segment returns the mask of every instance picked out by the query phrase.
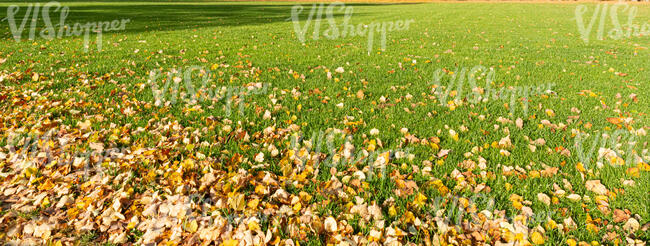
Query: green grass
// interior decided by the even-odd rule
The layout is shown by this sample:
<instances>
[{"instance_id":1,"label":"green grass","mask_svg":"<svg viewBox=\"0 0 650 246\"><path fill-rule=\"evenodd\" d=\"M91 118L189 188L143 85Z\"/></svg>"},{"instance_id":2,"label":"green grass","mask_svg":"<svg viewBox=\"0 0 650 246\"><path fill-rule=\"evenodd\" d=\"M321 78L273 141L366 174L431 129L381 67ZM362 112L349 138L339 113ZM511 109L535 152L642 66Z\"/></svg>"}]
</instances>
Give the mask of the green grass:
<instances>
[{"instance_id":1,"label":"green grass","mask_svg":"<svg viewBox=\"0 0 650 246\"><path fill-rule=\"evenodd\" d=\"M8 139L8 132L21 128L32 129L47 118L77 130L79 122L90 120L95 142L105 142L106 146L160 148L165 137L181 136L176 146L168 146L170 161L157 159L145 165L145 157L137 157L140 163L127 166L135 173L133 182L112 187L134 188L139 195L148 190L164 191L171 170L188 158L195 158L198 151L215 161L185 173L184 179L199 179L207 165L217 170L236 174L239 167L251 170L255 153L262 151L270 166L257 169L284 176L282 160L287 154L288 139L267 139L253 134L271 126L284 129L295 123L308 139L312 132L333 128L344 129L353 136L353 145L367 149L369 139L380 138L383 150L413 147L414 160L400 159L392 161L386 176L398 171L406 177L368 181L369 189L356 189L357 196L380 205L386 221L408 232L410 223L403 220L408 211L423 221L434 213L413 207L414 194L402 197L395 195L396 179L414 180L430 205L441 194L432 181L438 179L456 196L471 197L473 188L482 183L492 190L486 194L496 199L495 207L513 217L519 212L508 199L513 193L531 202L532 212L545 211L554 212L553 219L559 224L570 215L579 227L564 234L555 231L546 233L546 244L555 245L570 239L602 242L609 229L602 223L598 233L585 230L587 214L595 219L611 221L611 215L599 212L592 192L586 190L584 180L599 179L611 191L618 189L616 197L608 200L611 209L627 209L641 217L641 225L650 222L649 170L643 168L637 178L626 173L629 166L596 168L582 175L578 169L572 129L594 133L617 130L617 126L606 121L608 117L632 117L632 128L650 130L648 116L650 83L648 36L598 41L593 35L589 43L582 42L574 14L577 4L485 3L369 4L345 4L354 8L351 24L414 19L409 29L388 33L386 49L381 51L379 37L368 55L367 37L323 38L322 31L328 27L326 20L322 22L320 40L311 39L311 25L304 45L298 39L290 19L293 3L216 2L65 2L71 8L66 23L131 19L124 31L103 33L103 51L97 52L93 43L88 53L83 51L83 37L14 42L6 20L0 27L0 58L7 60L0 65L1 75L15 74L2 82L2 113L3 143ZM199 102L201 110L189 111L194 105L180 101L168 107L156 107L148 80L150 71L156 69L166 72L195 65L209 68L216 64L229 65L212 69L214 86L239 86L251 83L270 83L269 93L248 96L243 116L235 112L227 117L224 100ZM494 88L513 86L537 86L553 82L556 95L530 96L529 113L524 115L519 104L511 116L502 99L459 106L453 110L440 104L431 92L433 74L440 67L451 71L478 66L493 68L495 72ZM280 187L297 196L300 191L308 191L319 204L317 215L345 219L346 205L353 200L322 192L331 175L329 167L321 168L318 176L309 174L307 183L292 184L297 174L280 178ZM581 203L561 198L548 208L537 200L537 193L552 195L554 183L563 186L563 178L571 183L574 190L566 192L590 196L592 201ZM441 149L452 150L441 165L437 165L437 151L427 145L411 144L405 147L401 127L421 139L439 136ZM489 145L508 135L502 131L507 127L514 146L509 157L499 155L499 148L489 147L469 158L462 156L476 146ZM226 118L249 133L252 142L245 142L220 130ZM453 190L460 181L450 176L454 169L471 172L469 189ZM487 160L487 170L461 168L458 164L467 159L477 160L478 155ZM530 178L530 170L544 170L544 165L559 168L558 174L550 177ZM637 5L636 24L650 23L649 5ZM367 163L337 166L339 179L365 167ZM347 217L355 234L367 235L371 228L362 226L358 217ZM108 238L103 232L95 231L77 240L105 242ZM525 120L523 129L495 121L500 117ZM556 130L538 126L542 119L567 125L566 129ZM154 129L153 125L177 121L182 131ZM544 138L547 143L530 153L525 135L532 140ZM424 159L433 162L430 176L412 170L414 165L422 170ZM516 175L505 175L502 166L522 167L527 171ZM273 142L282 154L272 159L265 145ZM382 204L394 198L397 216L387 216L389 207ZM256 185L248 183L239 189L250 199ZM638 136L636 151L647 149L647 136ZM235 152L252 162L230 164ZM353 116L355 121L364 120L358 125L344 125L346 116ZM404 241L423 242L421 233L409 236ZM637 239L650 240L649 232L636 231ZM0 3L0 18L4 18L9 3ZM92 135L76 140L86 149ZM152 168L162 171L152 180L146 178ZM449 137L448 127L459 133L458 142ZM569 148L571 156L559 155L558 147ZM635 187L623 187L622 180L636 181ZM16 171L8 164L2 164L2 173ZM343 23L344 13L339 11L334 16L338 23ZM265 110L272 111L273 120L262 119ZM130 106L136 113L130 116L120 112ZM373 127L380 131L377 137L366 136ZM310 232L307 237L317 241L326 239ZM45 77L37 82L31 80L33 72ZM303 21L312 4L304 3ZM16 104L12 98L23 98L27 104ZM580 95L582 90L590 90L596 96ZM355 97L359 89L365 93L365 99ZM285 231L273 234L298 238ZM581 116L570 124L566 119L575 115ZM552 109L557 116L547 116L545 109ZM270 94L278 99L277 108L271 101ZM380 103L380 96L388 98L388 105ZM180 140L189 136L192 147ZM34 91L42 96L25 99ZM333 72L338 67L344 67L345 73ZM270 220L269 228L281 229ZM218 123L210 123L207 117L215 117ZM272 203L270 197L262 197L262 201ZM327 79L327 71L332 72L333 79ZM3 187L13 179L2 180ZM52 193L52 204L59 196ZM628 97L636 93L636 102ZM140 127L148 130L134 133ZM571 111L575 106L580 114Z\"/></svg>"}]
</instances>

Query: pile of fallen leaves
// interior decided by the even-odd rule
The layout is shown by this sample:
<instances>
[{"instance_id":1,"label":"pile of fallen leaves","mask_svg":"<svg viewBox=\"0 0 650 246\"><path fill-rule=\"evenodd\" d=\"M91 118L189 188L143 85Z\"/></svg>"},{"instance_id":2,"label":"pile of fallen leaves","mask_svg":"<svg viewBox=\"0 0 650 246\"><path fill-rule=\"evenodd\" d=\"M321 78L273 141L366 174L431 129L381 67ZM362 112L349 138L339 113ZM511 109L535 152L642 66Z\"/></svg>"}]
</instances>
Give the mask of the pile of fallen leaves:
<instances>
[{"instance_id":1,"label":"pile of fallen leaves","mask_svg":"<svg viewBox=\"0 0 650 246\"><path fill-rule=\"evenodd\" d=\"M492 196L499 192L486 185L486 181L509 177L537 179L560 175L558 167L542 164L540 169L499 165L500 173L490 172L484 153L490 149L509 157L516 148L508 129L523 128L524 119L509 120L501 117L487 123L504 135L500 141L474 147L462 162L445 164L445 159L453 150L443 148L440 138L459 142L458 135L468 131L464 126L431 136L417 136L402 128L398 139L382 139L377 129L371 130L360 146L346 142L335 147L332 152L315 151L310 140L302 139L297 145L291 143L302 131L302 125L289 123L283 128L269 121L270 115L282 113L282 106L255 110L265 125L257 131L247 127L247 122L236 122L220 117L204 118L203 128L187 127L163 113L154 113L145 128L114 120L145 116L138 112L152 107L151 102L138 101L126 87L112 92L120 103L89 101L83 91L72 88L57 92L43 90L38 82L46 79L36 74L3 74L5 80L21 81L25 76L34 82L1 87L3 103L0 124L4 146L0 151L0 196L2 211L0 219L0 240L12 243L70 245L87 237L96 242L151 244L295 245L307 240L321 240L329 244L379 244L396 245L414 241L427 245L488 244L492 245L545 244L552 233L564 234L574 230L608 231L604 240L620 244L644 244L634 233L647 230L650 225L640 225L641 218L628 210L610 209L609 203L622 193L622 189L609 189L593 176L593 172L578 168L585 184L572 184L566 179L538 194L535 201L525 200L522 194L513 194L506 198L509 211L493 208L481 210L471 194L485 194ZM567 202L595 202L598 212L613 217L610 222L587 215L586 221L576 222L560 203ZM571 155L569 149L547 145L546 140L526 138L524 149L531 152L546 151L550 154L567 157ZM398 150L382 150L382 142L398 142L401 147L426 148L434 157L414 164L415 155ZM534 219L533 202L556 208L562 221L543 216L538 226L531 227L530 220ZM560 120L526 119L526 123L550 131L567 131L567 125ZM326 133L355 134L357 125L365 123L346 119L341 129L329 128ZM453 172L446 174L436 174L432 171L442 165L453 165ZM649 172L650 168L647 163L639 162L630 172ZM242 152L227 151L223 146L235 143ZM325 160L343 161L348 166L325 165ZM199 140L204 133L214 133L211 141ZM579 240L568 237L566 244L577 245ZM295 88L288 96L302 95ZM206 155L204 150L216 150L216 154ZM639 135L645 136L645 128L638 128ZM378 200L375 193L382 193L385 199ZM625 120L616 120L616 124L626 124ZM469 115L477 121L485 118ZM551 119L554 112L545 110ZM627 184L634 185L634 180L626 180Z\"/></svg>"}]
</instances>

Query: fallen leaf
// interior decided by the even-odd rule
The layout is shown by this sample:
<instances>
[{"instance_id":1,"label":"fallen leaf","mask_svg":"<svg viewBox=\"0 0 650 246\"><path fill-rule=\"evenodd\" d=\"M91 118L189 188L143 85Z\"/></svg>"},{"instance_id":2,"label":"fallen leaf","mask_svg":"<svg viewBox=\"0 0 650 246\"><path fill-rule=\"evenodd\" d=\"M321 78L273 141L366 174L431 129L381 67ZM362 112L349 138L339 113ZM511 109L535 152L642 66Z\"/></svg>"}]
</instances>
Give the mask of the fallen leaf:
<instances>
[{"instance_id":1,"label":"fallen leaf","mask_svg":"<svg viewBox=\"0 0 650 246\"><path fill-rule=\"evenodd\" d=\"M606 187L603 184L602 185L600 180L588 180L590 181L586 181L585 185L587 189L588 190L600 195L606 195L608 191Z\"/></svg>"}]
</instances>

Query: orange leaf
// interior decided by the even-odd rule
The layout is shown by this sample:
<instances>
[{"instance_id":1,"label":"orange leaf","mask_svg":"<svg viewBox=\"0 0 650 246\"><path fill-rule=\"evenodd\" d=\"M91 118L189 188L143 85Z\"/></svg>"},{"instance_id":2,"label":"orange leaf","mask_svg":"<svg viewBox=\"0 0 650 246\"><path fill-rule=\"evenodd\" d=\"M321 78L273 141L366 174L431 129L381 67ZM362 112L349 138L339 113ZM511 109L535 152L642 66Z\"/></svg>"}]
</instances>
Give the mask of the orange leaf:
<instances>
[{"instance_id":1,"label":"orange leaf","mask_svg":"<svg viewBox=\"0 0 650 246\"><path fill-rule=\"evenodd\" d=\"M607 121L613 124L618 124L622 123L622 120L619 118L609 117L611 118L607 118Z\"/></svg>"}]
</instances>

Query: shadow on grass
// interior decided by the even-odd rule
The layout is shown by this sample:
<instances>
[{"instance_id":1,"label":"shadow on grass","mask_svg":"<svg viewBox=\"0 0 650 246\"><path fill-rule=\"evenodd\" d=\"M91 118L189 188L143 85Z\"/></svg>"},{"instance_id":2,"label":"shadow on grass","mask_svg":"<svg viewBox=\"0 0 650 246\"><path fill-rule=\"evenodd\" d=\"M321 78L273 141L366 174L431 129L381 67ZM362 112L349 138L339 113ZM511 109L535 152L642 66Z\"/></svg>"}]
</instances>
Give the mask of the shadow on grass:
<instances>
[{"instance_id":1,"label":"shadow on grass","mask_svg":"<svg viewBox=\"0 0 650 246\"><path fill-rule=\"evenodd\" d=\"M139 3L134 3L110 5L72 5L64 23L71 25L75 23L99 22L124 19L130 19L125 30L119 32L135 33L153 31L169 31L209 27L230 26L260 25L278 22L290 22L293 4L278 3L262 4L251 4L235 3L231 4L221 3L185 3L175 4L153 3ZM303 9L300 15L300 21L308 20L310 11L314 5L310 3L302 3ZM3 37L11 37L8 21L4 20L0 23ZM28 7L22 5L15 17L17 25L21 23ZM50 17L53 24L59 23L59 12L50 11ZM336 19L344 16L344 10L337 6L333 15ZM344 6L362 6L366 7L377 6L384 6L388 4L348 4ZM4 19L7 15L7 5L0 7L0 19ZM41 14L36 26L38 31L45 27ZM325 10L329 4L325 2L322 18L326 18ZM364 16L355 11L352 17ZM28 32L30 24L26 24L24 33Z\"/></svg>"}]
</instances>

